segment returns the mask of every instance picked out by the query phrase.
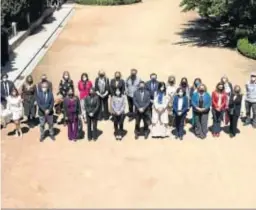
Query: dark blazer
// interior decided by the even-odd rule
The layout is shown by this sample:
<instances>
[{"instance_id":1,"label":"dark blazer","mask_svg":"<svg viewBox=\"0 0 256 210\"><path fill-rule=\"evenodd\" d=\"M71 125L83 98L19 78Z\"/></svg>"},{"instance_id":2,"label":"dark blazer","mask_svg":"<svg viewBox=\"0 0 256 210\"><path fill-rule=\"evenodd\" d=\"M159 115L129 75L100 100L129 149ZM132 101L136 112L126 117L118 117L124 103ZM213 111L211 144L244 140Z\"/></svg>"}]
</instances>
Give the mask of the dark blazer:
<instances>
[{"instance_id":1,"label":"dark blazer","mask_svg":"<svg viewBox=\"0 0 256 210\"><path fill-rule=\"evenodd\" d=\"M133 101L136 109L139 110L137 109L142 108L146 109L149 106L151 101L149 100L151 100L150 96L150 92L146 89L144 89L144 95L142 100L141 95L141 91L139 90L135 91L133 98Z\"/></svg>"},{"instance_id":2,"label":"dark blazer","mask_svg":"<svg viewBox=\"0 0 256 210\"><path fill-rule=\"evenodd\" d=\"M187 111L188 113L189 107L189 103L188 98L185 94L185 96L183 96L183 99L182 110L178 110L178 101L179 97L176 95L175 97L174 95L173 107L173 111L174 115L178 115L178 112L181 111L182 113L182 115L186 113Z\"/></svg>"},{"instance_id":3,"label":"dark blazer","mask_svg":"<svg viewBox=\"0 0 256 210\"><path fill-rule=\"evenodd\" d=\"M38 110L38 114L39 116L43 116L45 115L45 111L48 110L50 111L49 115L52 115L53 113L54 101L54 97L51 91L48 91L47 94L47 99L45 102L44 97L44 93L40 90L39 90L36 96L36 98L37 104L39 108Z\"/></svg>"},{"instance_id":4,"label":"dark blazer","mask_svg":"<svg viewBox=\"0 0 256 210\"><path fill-rule=\"evenodd\" d=\"M229 113L236 116L240 116L241 108L242 100L242 96L243 98L242 94L237 95L236 99L234 101L234 95L232 92L229 102Z\"/></svg>"},{"instance_id":5,"label":"dark blazer","mask_svg":"<svg viewBox=\"0 0 256 210\"><path fill-rule=\"evenodd\" d=\"M93 117L97 116L99 111L100 105L99 95L98 97L97 95L93 96L90 95L84 99L84 107L86 111L86 114L89 115L91 113L95 114L94 115Z\"/></svg>"},{"instance_id":6,"label":"dark blazer","mask_svg":"<svg viewBox=\"0 0 256 210\"><path fill-rule=\"evenodd\" d=\"M64 116L66 119L69 115L70 116L68 109L68 103L69 99L67 96L64 100L63 105L64 112ZM81 114L81 109L80 102L78 97L75 97L76 106L75 111L76 109L75 114L77 116Z\"/></svg>"},{"instance_id":7,"label":"dark blazer","mask_svg":"<svg viewBox=\"0 0 256 210\"><path fill-rule=\"evenodd\" d=\"M5 82L1 81L1 101L6 99L6 98L8 95L9 97L8 92L5 91L4 87L4 83L6 83L9 88L9 94L10 94L13 88L15 88L15 86L13 82L9 80L8 80Z\"/></svg>"},{"instance_id":8,"label":"dark blazer","mask_svg":"<svg viewBox=\"0 0 256 210\"><path fill-rule=\"evenodd\" d=\"M122 79L118 80L114 79L112 79L110 83L110 92L111 96L115 95L115 92L117 88L120 89L122 95L123 94L125 93L125 81Z\"/></svg>"},{"instance_id":9,"label":"dark blazer","mask_svg":"<svg viewBox=\"0 0 256 210\"><path fill-rule=\"evenodd\" d=\"M110 93L109 79L105 77L104 80L105 78L105 92L108 91ZM97 77L95 81L95 90L96 92L100 92L99 83L99 77ZM108 93L106 97L108 97L109 94Z\"/></svg>"},{"instance_id":10,"label":"dark blazer","mask_svg":"<svg viewBox=\"0 0 256 210\"><path fill-rule=\"evenodd\" d=\"M156 92L157 92L159 84L159 82L157 81L155 81L155 87L156 88L152 89L152 81L151 80L147 82L146 85L147 90L150 92L150 97L153 101L155 93Z\"/></svg>"}]
</instances>

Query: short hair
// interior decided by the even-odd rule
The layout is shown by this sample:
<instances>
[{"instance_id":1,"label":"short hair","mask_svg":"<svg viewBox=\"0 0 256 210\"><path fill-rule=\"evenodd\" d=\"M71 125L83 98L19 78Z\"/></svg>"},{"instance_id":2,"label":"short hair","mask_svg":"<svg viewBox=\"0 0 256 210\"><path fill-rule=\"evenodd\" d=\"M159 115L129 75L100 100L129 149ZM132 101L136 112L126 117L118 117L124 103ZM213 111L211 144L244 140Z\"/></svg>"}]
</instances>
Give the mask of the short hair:
<instances>
[{"instance_id":1,"label":"short hair","mask_svg":"<svg viewBox=\"0 0 256 210\"><path fill-rule=\"evenodd\" d=\"M138 70L133 68L132 70L131 68L131 72L133 72L137 73L138 71Z\"/></svg>"},{"instance_id":2,"label":"short hair","mask_svg":"<svg viewBox=\"0 0 256 210\"><path fill-rule=\"evenodd\" d=\"M114 75L119 74L121 76L122 75L120 71L116 71L114 74Z\"/></svg>"},{"instance_id":3,"label":"short hair","mask_svg":"<svg viewBox=\"0 0 256 210\"><path fill-rule=\"evenodd\" d=\"M151 73L150 75L150 79L152 76L156 76L157 78L157 74L155 73Z\"/></svg>"},{"instance_id":4,"label":"short hair","mask_svg":"<svg viewBox=\"0 0 256 210\"><path fill-rule=\"evenodd\" d=\"M184 88L179 87L178 89L177 87L176 94L178 94L181 90L183 92L183 96L185 96L186 92L182 89Z\"/></svg>"},{"instance_id":5,"label":"short hair","mask_svg":"<svg viewBox=\"0 0 256 210\"><path fill-rule=\"evenodd\" d=\"M201 89L199 88L203 86L205 90L206 93L207 91L207 86L204 84L200 84L198 88Z\"/></svg>"},{"instance_id":6,"label":"short hair","mask_svg":"<svg viewBox=\"0 0 256 210\"><path fill-rule=\"evenodd\" d=\"M3 73L1 77L2 80L5 76L6 77L8 78L8 74L7 73Z\"/></svg>"}]
</instances>

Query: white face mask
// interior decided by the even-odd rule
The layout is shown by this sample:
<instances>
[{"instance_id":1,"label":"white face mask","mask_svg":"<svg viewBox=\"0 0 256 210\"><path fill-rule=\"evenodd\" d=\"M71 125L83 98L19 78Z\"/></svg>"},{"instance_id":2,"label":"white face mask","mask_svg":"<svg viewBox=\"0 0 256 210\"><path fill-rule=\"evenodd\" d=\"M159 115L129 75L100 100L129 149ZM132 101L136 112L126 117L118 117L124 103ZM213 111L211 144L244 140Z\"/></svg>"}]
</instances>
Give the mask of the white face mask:
<instances>
[{"instance_id":1,"label":"white face mask","mask_svg":"<svg viewBox=\"0 0 256 210\"><path fill-rule=\"evenodd\" d=\"M119 91L117 91L116 94L118 96L120 96L121 92Z\"/></svg>"},{"instance_id":2,"label":"white face mask","mask_svg":"<svg viewBox=\"0 0 256 210\"><path fill-rule=\"evenodd\" d=\"M160 90L163 91L164 91L164 87L161 87Z\"/></svg>"},{"instance_id":3,"label":"white face mask","mask_svg":"<svg viewBox=\"0 0 256 210\"><path fill-rule=\"evenodd\" d=\"M69 76L64 76L64 79L67 79L65 80L69 79Z\"/></svg>"},{"instance_id":4,"label":"white face mask","mask_svg":"<svg viewBox=\"0 0 256 210\"><path fill-rule=\"evenodd\" d=\"M7 80L7 78L3 78L3 81L6 82Z\"/></svg>"},{"instance_id":5,"label":"white face mask","mask_svg":"<svg viewBox=\"0 0 256 210\"><path fill-rule=\"evenodd\" d=\"M43 87L42 90L43 92L47 92L47 88Z\"/></svg>"},{"instance_id":6,"label":"white face mask","mask_svg":"<svg viewBox=\"0 0 256 210\"><path fill-rule=\"evenodd\" d=\"M251 81L254 82L256 81L256 77L251 77Z\"/></svg>"},{"instance_id":7,"label":"white face mask","mask_svg":"<svg viewBox=\"0 0 256 210\"><path fill-rule=\"evenodd\" d=\"M181 98L183 96L183 92L179 92L178 94Z\"/></svg>"},{"instance_id":8,"label":"white face mask","mask_svg":"<svg viewBox=\"0 0 256 210\"><path fill-rule=\"evenodd\" d=\"M83 77L82 79L83 81L87 81L87 77Z\"/></svg>"}]
</instances>

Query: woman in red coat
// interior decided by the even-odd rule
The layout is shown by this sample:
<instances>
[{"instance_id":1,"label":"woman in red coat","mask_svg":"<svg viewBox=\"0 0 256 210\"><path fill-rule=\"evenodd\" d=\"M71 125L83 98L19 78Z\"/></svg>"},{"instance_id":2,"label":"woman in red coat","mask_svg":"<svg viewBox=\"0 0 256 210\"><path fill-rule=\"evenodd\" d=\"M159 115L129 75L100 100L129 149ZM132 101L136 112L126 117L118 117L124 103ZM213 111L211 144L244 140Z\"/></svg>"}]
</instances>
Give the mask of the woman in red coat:
<instances>
[{"instance_id":1,"label":"woman in red coat","mask_svg":"<svg viewBox=\"0 0 256 210\"><path fill-rule=\"evenodd\" d=\"M80 95L80 99L82 115L85 122L86 119L85 114L84 103L85 99L89 94L92 87L93 86L91 81L89 80L88 75L87 73L83 73L81 76L81 80L78 83L78 88Z\"/></svg>"},{"instance_id":2,"label":"woman in red coat","mask_svg":"<svg viewBox=\"0 0 256 210\"><path fill-rule=\"evenodd\" d=\"M224 84L221 82L217 84L216 89L212 94L212 107L213 121L212 132L214 137L219 137L221 129L221 122L223 118L223 115L227 107L228 103L228 97L224 90Z\"/></svg>"}]
</instances>

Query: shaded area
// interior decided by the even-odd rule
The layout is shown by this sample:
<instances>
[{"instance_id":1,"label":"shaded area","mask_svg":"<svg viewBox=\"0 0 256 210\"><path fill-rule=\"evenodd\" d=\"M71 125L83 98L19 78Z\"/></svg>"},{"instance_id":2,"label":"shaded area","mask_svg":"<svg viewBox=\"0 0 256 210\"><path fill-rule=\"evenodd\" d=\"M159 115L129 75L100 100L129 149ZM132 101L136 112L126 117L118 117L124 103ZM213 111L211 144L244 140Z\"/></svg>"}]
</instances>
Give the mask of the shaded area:
<instances>
[{"instance_id":1,"label":"shaded area","mask_svg":"<svg viewBox=\"0 0 256 210\"><path fill-rule=\"evenodd\" d=\"M174 43L172 44L177 45L189 45L201 47L228 47L232 48L235 47L235 43L232 40L232 32L231 28L227 25L213 26L213 24L207 20L206 19L198 18L199 19L192 20L185 24L182 25L184 26L179 33L175 33L181 36L182 40L182 41Z\"/></svg>"}]
</instances>

